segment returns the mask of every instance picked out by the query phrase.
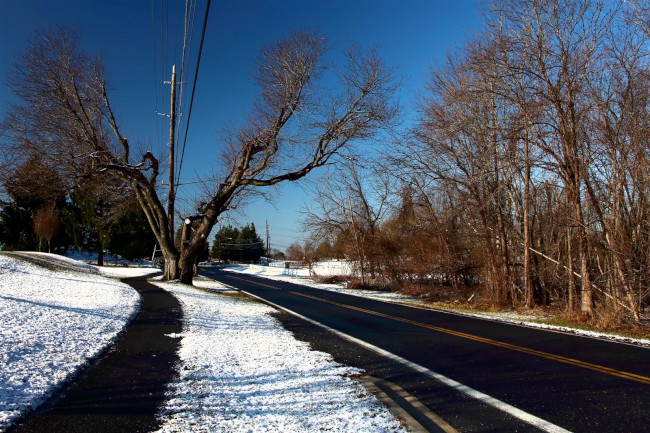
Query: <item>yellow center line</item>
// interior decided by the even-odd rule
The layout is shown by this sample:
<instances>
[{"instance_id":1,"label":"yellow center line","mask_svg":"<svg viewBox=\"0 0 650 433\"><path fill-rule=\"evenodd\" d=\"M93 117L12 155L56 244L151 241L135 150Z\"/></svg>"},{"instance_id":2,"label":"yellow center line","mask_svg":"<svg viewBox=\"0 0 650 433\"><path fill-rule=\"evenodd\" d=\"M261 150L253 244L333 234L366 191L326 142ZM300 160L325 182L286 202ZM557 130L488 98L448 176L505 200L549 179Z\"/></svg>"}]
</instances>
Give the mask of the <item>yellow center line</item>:
<instances>
[{"instance_id":1,"label":"yellow center line","mask_svg":"<svg viewBox=\"0 0 650 433\"><path fill-rule=\"evenodd\" d=\"M337 302L295 291L286 290L288 293L356 311L379 317L385 318L442 333L507 349L540 357L558 362L572 365L618 377L650 385L650 377L640 375L567 357L495 340L445 328L439 327L416 321L350 305ZM255 282L255 284L277 290L283 290L282 288L264 283ZM231 277L247 282L251 281L238 277Z\"/></svg>"}]
</instances>

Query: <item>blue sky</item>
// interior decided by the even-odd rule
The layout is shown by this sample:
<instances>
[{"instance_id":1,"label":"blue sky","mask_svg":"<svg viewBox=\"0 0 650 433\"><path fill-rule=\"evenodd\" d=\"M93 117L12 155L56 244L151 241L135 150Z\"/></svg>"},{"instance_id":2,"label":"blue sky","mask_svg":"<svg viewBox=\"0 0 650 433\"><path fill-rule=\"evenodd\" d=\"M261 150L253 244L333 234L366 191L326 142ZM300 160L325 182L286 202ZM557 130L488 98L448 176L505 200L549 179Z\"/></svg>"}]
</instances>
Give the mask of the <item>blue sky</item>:
<instances>
[{"instance_id":1,"label":"blue sky","mask_svg":"<svg viewBox=\"0 0 650 433\"><path fill-rule=\"evenodd\" d=\"M257 95L253 81L254 61L260 48L296 30L315 30L327 35L334 52L340 52L351 44L376 47L388 64L396 68L404 83L399 96L407 117L413 115L417 101L424 93L431 66L442 62L446 53L457 48L481 30L482 17L478 0L212 0L191 120L181 181L192 182L198 174L208 175L219 154L224 128L242 124ZM51 26L65 25L78 29L80 45L91 54L99 53L103 59L112 92L111 96L124 130L132 142L157 151L163 150L168 138L166 119L155 113L168 111L168 87L159 83L169 79L172 62L180 65L181 39L180 25L186 2L179 0L0 0L0 115L4 115L7 104L15 100L5 84L8 68L16 54L23 50L36 30ZM274 194L273 204L258 199L226 222L241 225L252 221L264 238L264 220L269 219L272 247L284 250L291 242L302 238L300 210L309 202L309 193L297 185L285 185ZM206 0L197 0L190 82L192 77ZM194 186L187 185L178 193L182 198L195 196Z\"/></svg>"}]
</instances>

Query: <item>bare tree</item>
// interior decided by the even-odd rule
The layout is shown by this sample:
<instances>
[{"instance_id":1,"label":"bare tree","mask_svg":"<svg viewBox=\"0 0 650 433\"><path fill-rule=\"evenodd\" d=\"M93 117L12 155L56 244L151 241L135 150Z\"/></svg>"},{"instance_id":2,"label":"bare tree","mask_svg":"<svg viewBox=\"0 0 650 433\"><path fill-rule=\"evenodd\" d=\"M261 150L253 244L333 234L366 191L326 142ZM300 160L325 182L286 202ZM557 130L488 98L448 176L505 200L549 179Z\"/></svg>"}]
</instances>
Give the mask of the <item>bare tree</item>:
<instances>
[{"instance_id":1,"label":"bare tree","mask_svg":"<svg viewBox=\"0 0 650 433\"><path fill-rule=\"evenodd\" d=\"M366 285L370 279L374 280L382 274L379 258L379 239L380 225L389 210L389 200L393 194L392 179L385 170L376 165L372 168L365 168L367 162L361 164L355 159L350 159L335 168L317 186L315 208L308 210L305 226L318 238L336 237L343 236L348 240L349 256L357 266L362 286Z\"/></svg>"},{"instance_id":2,"label":"bare tree","mask_svg":"<svg viewBox=\"0 0 650 433\"><path fill-rule=\"evenodd\" d=\"M579 305L582 315L596 320L597 308L622 307L640 321L639 311L649 292L641 288L646 280L647 261L647 105L647 36L643 20L647 21L646 2L634 2L626 23L621 10L629 4L614 2L546 0L508 1L493 2L487 34L468 45L458 58L449 61L446 69L435 70L414 146L403 150L400 163L411 168L417 183L454 189L470 219L466 219L483 241L486 263L474 262L485 270L484 281L501 300L505 293L514 299L520 295L528 307L545 299L550 291L567 300L569 312Z\"/></svg>"},{"instance_id":3,"label":"bare tree","mask_svg":"<svg viewBox=\"0 0 650 433\"><path fill-rule=\"evenodd\" d=\"M305 257L305 253L304 249L300 244L296 243L292 243L286 250L286 256L287 260L292 261L302 262Z\"/></svg>"},{"instance_id":4,"label":"bare tree","mask_svg":"<svg viewBox=\"0 0 650 433\"><path fill-rule=\"evenodd\" d=\"M570 1L546 0L531 0L523 2L505 0L497 3L495 10L497 19L493 31L500 34L503 40L507 41L507 66L512 73L526 77L534 99L543 103L542 117L536 119L537 124L546 126L540 147L546 154L564 183L566 198L572 213L568 247L570 251L576 250L580 278L581 300L580 304L582 313L590 317L594 316L594 298L589 263L589 250L583 191L583 181L590 159L585 128L590 105L587 97L588 79L603 52L603 43L606 30L610 25L615 13L615 8L606 8L590 0ZM567 262L569 281L573 281L573 258L570 253Z\"/></svg>"},{"instance_id":5,"label":"bare tree","mask_svg":"<svg viewBox=\"0 0 650 433\"><path fill-rule=\"evenodd\" d=\"M650 209L648 199L648 172L649 166L647 137L650 125L647 108L649 99L648 84L650 80L647 51L643 50L649 40L644 28L622 24L611 28L607 43L607 56L598 64L598 73L590 76L591 99L593 107L588 128L591 139L589 143L593 164L582 174L590 206L600 227L600 241L606 249L603 259L613 271L601 275L607 297L612 300L614 309L618 308L623 298L636 321L640 321L640 309L644 291L647 286L648 217Z\"/></svg>"},{"instance_id":6,"label":"bare tree","mask_svg":"<svg viewBox=\"0 0 650 433\"><path fill-rule=\"evenodd\" d=\"M181 248L174 246L174 228L158 188L160 160L150 151L137 155L127 138L122 133L111 106L100 60L89 58L76 47L74 34L64 29L54 32L39 34L14 68L12 86L24 104L14 107L4 124L16 146L36 148L77 176L81 173L100 175L109 171L129 183L145 214L162 250L165 261L165 278L191 283L195 260L207 241L211 229L236 198L250 188L272 186L281 182L299 180L318 167L334 162L336 156L357 141L370 138L392 121L397 107L392 101L394 86L392 75L375 52L352 49L347 52L347 68L341 74L339 93L327 95L315 86L326 71L323 60L328 48L325 38L317 34L302 32L281 40L262 50L257 65L257 79L260 95L247 124L231 135L226 144L218 182L200 202L195 214L185 220Z\"/></svg>"},{"instance_id":7,"label":"bare tree","mask_svg":"<svg viewBox=\"0 0 650 433\"><path fill-rule=\"evenodd\" d=\"M630 7L624 11L626 15L627 23L640 29L644 33L647 38L650 38L650 1L646 0L630 0L629 3Z\"/></svg>"},{"instance_id":8,"label":"bare tree","mask_svg":"<svg viewBox=\"0 0 650 433\"><path fill-rule=\"evenodd\" d=\"M403 153L402 160L411 167L423 184L434 182L438 187L449 191L448 195L459 199L457 205L469 216L464 221L471 229L480 243L483 252L482 257L483 281L490 291L492 297L502 303L515 302L517 297L513 261L509 247L512 235L512 200L508 198L509 186L513 178L512 153L509 144L509 131L510 105L495 90L501 77L493 61L488 62L484 59L493 57L492 47L477 46L470 49L465 57L449 58L445 68L434 72L429 85L429 95L421 109L422 114L411 149Z\"/></svg>"},{"instance_id":9,"label":"bare tree","mask_svg":"<svg viewBox=\"0 0 650 433\"><path fill-rule=\"evenodd\" d=\"M33 229L39 243L39 251L41 251L43 240L47 241L48 251L51 254L51 240L60 233L62 224L60 219L53 205L41 208L35 212L33 220Z\"/></svg>"},{"instance_id":10,"label":"bare tree","mask_svg":"<svg viewBox=\"0 0 650 433\"><path fill-rule=\"evenodd\" d=\"M64 201L68 187L65 180L55 168L51 167L41 155L35 154L29 154L15 160L13 164L0 172L0 180L5 190L15 205L27 208L33 211L51 204Z\"/></svg>"}]
</instances>

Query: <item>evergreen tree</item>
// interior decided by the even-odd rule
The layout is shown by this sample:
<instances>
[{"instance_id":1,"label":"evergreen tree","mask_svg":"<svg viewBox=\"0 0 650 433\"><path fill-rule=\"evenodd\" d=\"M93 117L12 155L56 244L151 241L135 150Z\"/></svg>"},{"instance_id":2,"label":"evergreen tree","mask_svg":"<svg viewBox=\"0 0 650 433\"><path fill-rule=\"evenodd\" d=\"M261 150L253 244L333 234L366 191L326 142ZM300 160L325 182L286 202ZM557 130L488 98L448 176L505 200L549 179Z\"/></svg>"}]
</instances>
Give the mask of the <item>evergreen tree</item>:
<instances>
[{"instance_id":1,"label":"evergreen tree","mask_svg":"<svg viewBox=\"0 0 650 433\"><path fill-rule=\"evenodd\" d=\"M110 225L109 210L114 204L107 189L102 188L97 182L88 181L75 187L70 195L73 214L65 221L73 225L66 228L68 232L74 233L75 246L91 252L98 252L98 266L104 266L104 250L107 249L109 240L108 231Z\"/></svg>"},{"instance_id":2,"label":"evergreen tree","mask_svg":"<svg viewBox=\"0 0 650 433\"><path fill-rule=\"evenodd\" d=\"M244 262L257 262L264 252L264 243L256 231L254 224L250 223L240 228L237 228L230 225L222 227L215 235L212 251L212 257L222 260Z\"/></svg>"},{"instance_id":3,"label":"evergreen tree","mask_svg":"<svg viewBox=\"0 0 650 433\"><path fill-rule=\"evenodd\" d=\"M4 206L0 212L0 249L5 250L36 250L37 242L32 230L32 216L29 210L9 204L11 205Z\"/></svg>"},{"instance_id":4,"label":"evergreen tree","mask_svg":"<svg viewBox=\"0 0 650 433\"><path fill-rule=\"evenodd\" d=\"M152 233L144 214L135 201L133 201L130 206L118 220L110 225L108 232L108 241L107 245L110 252L121 256L128 260L141 259L149 256L156 241L155 237Z\"/></svg>"}]
</instances>

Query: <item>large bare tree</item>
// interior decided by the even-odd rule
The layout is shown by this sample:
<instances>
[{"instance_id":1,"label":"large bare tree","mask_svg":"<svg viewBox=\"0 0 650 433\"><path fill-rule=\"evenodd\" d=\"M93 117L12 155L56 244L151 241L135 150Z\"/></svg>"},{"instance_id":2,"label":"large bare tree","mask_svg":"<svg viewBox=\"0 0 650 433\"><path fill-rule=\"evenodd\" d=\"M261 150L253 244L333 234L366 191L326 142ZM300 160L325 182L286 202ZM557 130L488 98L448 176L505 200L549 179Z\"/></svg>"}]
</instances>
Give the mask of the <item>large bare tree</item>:
<instances>
[{"instance_id":1,"label":"large bare tree","mask_svg":"<svg viewBox=\"0 0 650 433\"><path fill-rule=\"evenodd\" d=\"M567 249L577 252L577 273L580 278L580 308L582 313L590 317L594 317L594 295L589 264L588 225L583 193L584 180L590 164L589 136L585 129L590 109L588 86L590 75L596 72L593 68L602 56L606 31L611 25L616 8L604 6L596 1L530 0L523 2L506 0L497 2L496 13L499 24L492 29L506 42L507 57L504 62L511 74L524 77L531 89L531 96L542 104L543 110L536 120L536 125L545 125L545 133L539 145L562 180L571 214ZM574 267L573 257L569 253L567 263L569 282L573 283Z\"/></svg>"},{"instance_id":2,"label":"large bare tree","mask_svg":"<svg viewBox=\"0 0 650 433\"><path fill-rule=\"evenodd\" d=\"M321 35L308 32L296 33L261 50L257 65L256 79L260 96L246 124L229 135L224 145L218 146L223 152L222 165L216 168L219 180L200 200L195 213L184 221L183 240L179 249L174 244L173 213L165 209L165 192L159 191L160 160L150 151L138 153L122 132L111 104L101 62L86 55L76 45L76 38L69 30L62 29L52 32L39 33L17 62L12 74L11 85L23 103L12 109L3 125L12 143L23 151L44 152L60 169L75 176L98 175L109 172L128 182L143 210L162 250L165 261L165 278L191 283L197 254L203 249L213 226L235 199L248 189L275 185L282 182L299 180L315 169L335 161L336 157L356 142L371 138L394 119L397 108L392 98L395 87L392 74L375 51L347 50L347 67L338 73L339 85L331 94L318 88L317 83L327 72L325 57L328 50L326 39Z\"/></svg>"}]
</instances>

